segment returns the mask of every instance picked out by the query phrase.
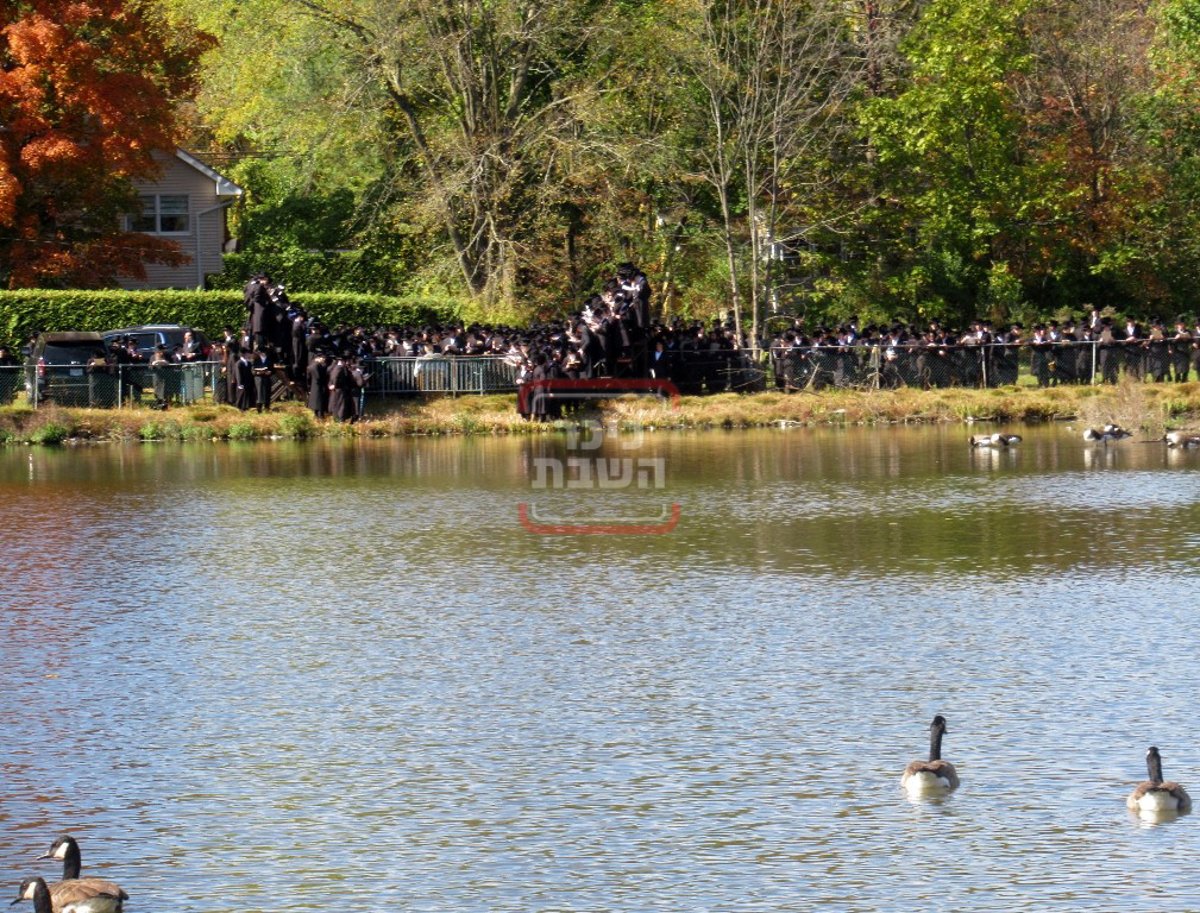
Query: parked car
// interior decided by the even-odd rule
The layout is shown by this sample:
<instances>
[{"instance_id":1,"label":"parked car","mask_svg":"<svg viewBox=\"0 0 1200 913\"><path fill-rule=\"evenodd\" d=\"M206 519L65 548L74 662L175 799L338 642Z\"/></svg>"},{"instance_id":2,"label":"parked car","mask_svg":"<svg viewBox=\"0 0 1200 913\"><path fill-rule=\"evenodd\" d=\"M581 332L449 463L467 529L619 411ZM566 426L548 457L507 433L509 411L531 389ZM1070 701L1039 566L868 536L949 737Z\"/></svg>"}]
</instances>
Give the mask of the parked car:
<instances>
[{"instance_id":1,"label":"parked car","mask_svg":"<svg viewBox=\"0 0 1200 913\"><path fill-rule=\"evenodd\" d=\"M32 345L26 362L25 383L26 393L32 403L54 402L59 405L97 407L115 405L115 382L106 369L106 348L102 335L94 332L45 332L39 334Z\"/></svg>"},{"instance_id":2,"label":"parked car","mask_svg":"<svg viewBox=\"0 0 1200 913\"><path fill-rule=\"evenodd\" d=\"M132 337L139 352L149 361L157 346L163 345L168 353L183 344L185 332L193 332L193 338L200 344L203 355L206 359L212 347L211 342L202 331L178 324L152 324L108 331L103 334L103 340L106 347L110 347L113 342Z\"/></svg>"}]
</instances>

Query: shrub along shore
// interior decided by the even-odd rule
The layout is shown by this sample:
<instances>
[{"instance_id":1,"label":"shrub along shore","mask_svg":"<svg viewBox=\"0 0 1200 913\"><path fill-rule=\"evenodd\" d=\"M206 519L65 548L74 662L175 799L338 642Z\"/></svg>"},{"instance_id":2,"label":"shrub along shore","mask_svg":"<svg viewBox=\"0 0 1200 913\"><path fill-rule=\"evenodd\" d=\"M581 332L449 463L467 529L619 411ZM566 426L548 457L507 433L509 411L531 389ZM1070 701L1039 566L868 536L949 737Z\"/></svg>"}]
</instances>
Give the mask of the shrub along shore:
<instances>
[{"instance_id":1,"label":"shrub along shore","mask_svg":"<svg viewBox=\"0 0 1200 913\"><path fill-rule=\"evenodd\" d=\"M1145 384L1124 382L1116 386L1084 387L919 390L908 388L875 391L827 390L819 392L734 394L681 398L675 406L649 399L616 399L590 405L588 412L551 422L529 422L517 415L515 395L368 402L368 416L353 425L317 420L299 403L281 403L268 413L240 412L232 407L202 404L159 411L138 408L109 410L54 408L34 410L19 405L0 407L0 442L54 444L69 442L215 441L478 434L551 434L582 418L594 418L616 428L679 429L739 429L797 426L994 422L1008 424L1070 420L1098 426L1111 421L1149 436L1200 423L1200 381L1181 384Z\"/></svg>"}]
</instances>

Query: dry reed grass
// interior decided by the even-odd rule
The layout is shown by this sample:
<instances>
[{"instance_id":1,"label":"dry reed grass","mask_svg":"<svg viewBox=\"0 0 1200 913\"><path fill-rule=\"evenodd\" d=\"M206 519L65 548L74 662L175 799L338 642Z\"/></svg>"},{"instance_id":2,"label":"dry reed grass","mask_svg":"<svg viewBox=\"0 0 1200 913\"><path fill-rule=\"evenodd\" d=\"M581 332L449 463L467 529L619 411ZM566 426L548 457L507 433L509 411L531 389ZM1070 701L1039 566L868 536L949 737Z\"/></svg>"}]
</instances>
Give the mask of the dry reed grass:
<instances>
[{"instance_id":1,"label":"dry reed grass","mask_svg":"<svg viewBox=\"0 0 1200 913\"><path fill-rule=\"evenodd\" d=\"M554 432L586 415L611 425L669 429L748 428L787 425L942 423L988 421L1011 423L1074 419L1097 426L1110 422L1157 437L1167 429L1200 422L1200 383L1146 384L1124 381L1116 386L1090 387L967 389L828 390L787 394L773 391L750 395L732 394L682 398L675 404L636 398L590 403L587 412L573 414L558 422L529 422L517 415L514 395L469 396L373 403L364 421L351 425L315 420L301 403L284 403L263 414L241 412L229 406L202 404L159 412L147 409L92 410L51 408L35 411L23 406L0 407L0 442L183 440L244 440L264 438L383 437L418 435L496 434L536 434Z\"/></svg>"}]
</instances>

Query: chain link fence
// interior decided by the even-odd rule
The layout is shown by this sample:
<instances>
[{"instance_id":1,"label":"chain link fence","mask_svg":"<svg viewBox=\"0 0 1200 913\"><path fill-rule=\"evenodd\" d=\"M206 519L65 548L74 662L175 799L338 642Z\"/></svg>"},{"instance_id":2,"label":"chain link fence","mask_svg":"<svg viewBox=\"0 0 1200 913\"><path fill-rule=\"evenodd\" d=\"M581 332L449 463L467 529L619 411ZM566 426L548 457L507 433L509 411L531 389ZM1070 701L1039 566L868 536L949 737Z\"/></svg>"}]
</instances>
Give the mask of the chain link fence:
<instances>
[{"instance_id":1,"label":"chain link fence","mask_svg":"<svg viewBox=\"0 0 1200 913\"><path fill-rule=\"evenodd\" d=\"M19 402L37 408L51 405L80 408L115 408L119 406L189 404L212 398L213 390L223 366L215 361L156 366L142 365L78 365L68 366L32 365L0 367L0 406Z\"/></svg>"}]
</instances>

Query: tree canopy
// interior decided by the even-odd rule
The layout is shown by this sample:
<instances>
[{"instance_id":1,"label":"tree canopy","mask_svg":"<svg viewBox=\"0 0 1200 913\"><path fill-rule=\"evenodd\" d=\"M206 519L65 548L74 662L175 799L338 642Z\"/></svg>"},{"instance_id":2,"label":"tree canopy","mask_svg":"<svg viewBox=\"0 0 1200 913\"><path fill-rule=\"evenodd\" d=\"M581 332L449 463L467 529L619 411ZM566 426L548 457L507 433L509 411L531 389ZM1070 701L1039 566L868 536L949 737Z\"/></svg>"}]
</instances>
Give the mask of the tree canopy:
<instances>
[{"instance_id":1,"label":"tree canopy","mask_svg":"<svg viewBox=\"0 0 1200 913\"><path fill-rule=\"evenodd\" d=\"M112 283L119 273L144 274L144 262L172 262L183 258L174 244L121 230L120 215L133 209L130 178L151 175L156 169L152 152L174 150L175 100L192 91L192 68L201 46L195 33L174 31L149 7L134 0L78 0L68 3L45 0L21 0L0 6L0 281L11 287L50 285L98 286Z\"/></svg>"},{"instance_id":2,"label":"tree canopy","mask_svg":"<svg viewBox=\"0 0 1200 913\"><path fill-rule=\"evenodd\" d=\"M8 281L103 281L101 265L135 252L99 228L119 207L121 181L148 168L147 151L168 141L170 100L186 90L198 33L212 33L189 122L192 145L220 152L248 193L235 214L243 269L253 257L291 265L349 250L355 257L303 275L369 292L457 292L493 316L571 310L618 261L635 260L649 271L670 314L735 312L754 328L779 311L832 321L854 313L874 319L1025 317L1099 304L1143 315L1188 307L1200 290L1198 258L1198 0L1021 0L1003 5L974 0L191 0L89 0L68 4L27 1L5 11L0 79L0 222Z\"/></svg>"}]
</instances>

